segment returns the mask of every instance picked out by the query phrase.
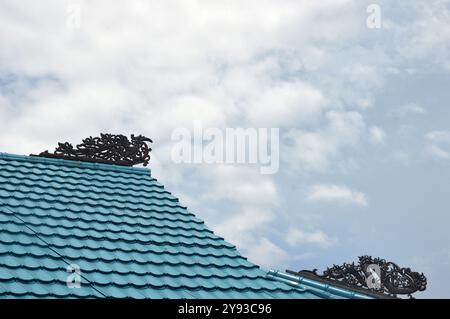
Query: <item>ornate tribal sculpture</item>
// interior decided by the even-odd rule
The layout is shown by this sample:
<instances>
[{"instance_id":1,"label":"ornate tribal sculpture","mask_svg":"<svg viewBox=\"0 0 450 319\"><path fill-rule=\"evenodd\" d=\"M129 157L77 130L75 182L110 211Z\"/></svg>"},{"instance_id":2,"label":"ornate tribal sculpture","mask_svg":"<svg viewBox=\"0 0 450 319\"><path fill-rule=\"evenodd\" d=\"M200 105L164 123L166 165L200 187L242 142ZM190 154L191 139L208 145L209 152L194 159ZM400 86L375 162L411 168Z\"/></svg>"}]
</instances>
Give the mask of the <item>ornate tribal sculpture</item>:
<instances>
[{"instance_id":1,"label":"ornate tribal sculpture","mask_svg":"<svg viewBox=\"0 0 450 319\"><path fill-rule=\"evenodd\" d=\"M334 265L326 270L320 276L317 272L317 268L312 271L305 270L298 272L288 271L289 273L329 283L354 289L391 297L397 297L397 295L407 295L412 298L412 294L418 291L422 291L426 290L427 280L423 273L414 272L409 268L400 268L397 264L378 258L373 258L369 256L360 256L358 264L352 263L345 263L340 266Z\"/></svg>"},{"instance_id":2,"label":"ornate tribal sculpture","mask_svg":"<svg viewBox=\"0 0 450 319\"><path fill-rule=\"evenodd\" d=\"M149 154L151 150L146 142L152 143L152 140L141 135L137 136L131 135L131 142L125 135L101 134L101 137L90 137L86 138L75 148L69 143L59 143L54 153L50 153L46 151L34 156L56 158L69 160L93 162L126 166L132 166L138 164L148 165L150 158Z\"/></svg>"}]
</instances>

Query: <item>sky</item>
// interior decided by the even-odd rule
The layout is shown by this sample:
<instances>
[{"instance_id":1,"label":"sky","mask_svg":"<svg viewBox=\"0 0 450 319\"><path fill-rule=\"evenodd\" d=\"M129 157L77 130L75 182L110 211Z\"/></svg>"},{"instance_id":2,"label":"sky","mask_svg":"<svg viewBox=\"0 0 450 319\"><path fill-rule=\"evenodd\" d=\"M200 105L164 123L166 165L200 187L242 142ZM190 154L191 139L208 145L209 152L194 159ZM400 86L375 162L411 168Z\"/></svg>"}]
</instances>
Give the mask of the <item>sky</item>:
<instances>
[{"instance_id":1,"label":"sky","mask_svg":"<svg viewBox=\"0 0 450 319\"><path fill-rule=\"evenodd\" d=\"M0 0L0 152L25 155L53 149L58 142L68 141L75 144L85 137L103 132L146 135L154 140L150 167L154 176L216 232L235 245L245 256L265 269L324 269L328 266L354 261L361 255L381 257L426 274L429 288L416 297L450 298L450 104L450 0L365 1L361 0L263 0L227 1L205 0L131 1L116 3L104 0L76 1L44 1ZM192 128L196 120L211 128L279 128L280 168L275 174L262 174L256 165L175 163L170 155L175 143L171 137L176 128ZM379 25L368 24L374 3L379 10Z\"/></svg>"}]
</instances>

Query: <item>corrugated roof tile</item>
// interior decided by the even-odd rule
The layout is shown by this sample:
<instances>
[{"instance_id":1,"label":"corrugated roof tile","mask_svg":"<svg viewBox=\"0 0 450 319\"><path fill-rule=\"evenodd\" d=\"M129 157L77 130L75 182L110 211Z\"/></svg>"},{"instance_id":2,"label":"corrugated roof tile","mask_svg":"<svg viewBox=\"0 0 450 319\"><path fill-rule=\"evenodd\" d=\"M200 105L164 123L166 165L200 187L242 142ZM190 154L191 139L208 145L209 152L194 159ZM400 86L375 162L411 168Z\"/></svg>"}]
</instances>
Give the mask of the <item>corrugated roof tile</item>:
<instances>
[{"instance_id":1,"label":"corrugated roof tile","mask_svg":"<svg viewBox=\"0 0 450 319\"><path fill-rule=\"evenodd\" d=\"M0 154L0 298L94 298L103 297L126 298L317 298L315 294L305 289L299 289L267 277L266 272L242 257L234 246L212 232L204 223L188 210L152 176L149 169L117 167L118 166ZM69 288L66 283L68 265L73 263L81 266L81 288Z\"/></svg>"}]
</instances>

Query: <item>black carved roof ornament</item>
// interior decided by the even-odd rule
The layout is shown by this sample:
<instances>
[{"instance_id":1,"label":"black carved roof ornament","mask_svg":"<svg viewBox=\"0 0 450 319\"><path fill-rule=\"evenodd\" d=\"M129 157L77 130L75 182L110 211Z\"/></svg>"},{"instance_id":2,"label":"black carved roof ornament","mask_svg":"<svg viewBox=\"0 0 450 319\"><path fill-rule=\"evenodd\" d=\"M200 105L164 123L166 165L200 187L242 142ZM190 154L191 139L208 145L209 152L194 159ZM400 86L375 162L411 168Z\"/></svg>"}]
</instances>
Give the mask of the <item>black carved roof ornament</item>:
<instances>
[{"instance_id":1,"label":"black carved roof ornament","mask_svg":"<svg viewBox=\"0 0 450 319\"><path fill-rule=\"evenodd\" d=\"M152 140L141 135L131 135L131 142L125 135L100 134L100 137L90 137L83 139L81 144L78 144L74 149L73 145L67 142L63 143L59 143L53 154L46 151L34 156L79 161L118 165L125 166L131 166L139 164L148 165L150 158L149 154L152 150L147 143L152 143Z\"/></svg>"},{"instance_id":2,"label":"black carved roof ornament","mask_svg":"<svg viewBox=\"0 0 450 319\"><path fill-rule=\"evenodd\" d=\"M379 298L396 298L400 295L406 295L411 298L413 293L426 290L427 280L423 273L414 272L409 268L401 268L396 264L380 258L374 258L367 256L360 256L357 264L353 263L345 263L339 266L335 265L326 269L322 274L318 274L316 268L312 271L304 270L298 272L287 270L288 273L317 281L334 285L340 287L357 291Z\"/></svg>"}]
</instances>

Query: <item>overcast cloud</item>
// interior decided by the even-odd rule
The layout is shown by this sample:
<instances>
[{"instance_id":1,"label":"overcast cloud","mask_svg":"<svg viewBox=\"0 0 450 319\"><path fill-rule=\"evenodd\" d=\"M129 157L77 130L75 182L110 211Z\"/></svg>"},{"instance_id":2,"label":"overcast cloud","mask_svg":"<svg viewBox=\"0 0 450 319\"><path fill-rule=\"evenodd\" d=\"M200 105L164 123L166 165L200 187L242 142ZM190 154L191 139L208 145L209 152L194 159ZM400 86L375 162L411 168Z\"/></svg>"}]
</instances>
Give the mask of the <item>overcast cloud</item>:
<instances>
[{"instance_id":1,"label":"overcast cloud","mask_svg":"<svg viewBox=\"0 0 450 319\"><path fill-rule=\"evenodd\" d=\"M450 233L449 198L450 180L450 90L450 0L362 1L358 0L131 1L118 4L103 0L77 1L0 1L0 152L28 154L54 148L59 141L79 142L84 137L102 132L143 134L154 139L151 172L212 228L234 244L251 260L266 268L313 269L355 260L362 254L379 256L426 273L430 289L419 296L449 297ZM280 127L280 171L274 175L262 175L255 165L214 165L174 164L171 159L171 132L178 127L192 128L195 120L201 120L205 127ZM373 3L381 6L381 29L369 29L366 24L368 5Z\"/></svg>"}]
</instances>

